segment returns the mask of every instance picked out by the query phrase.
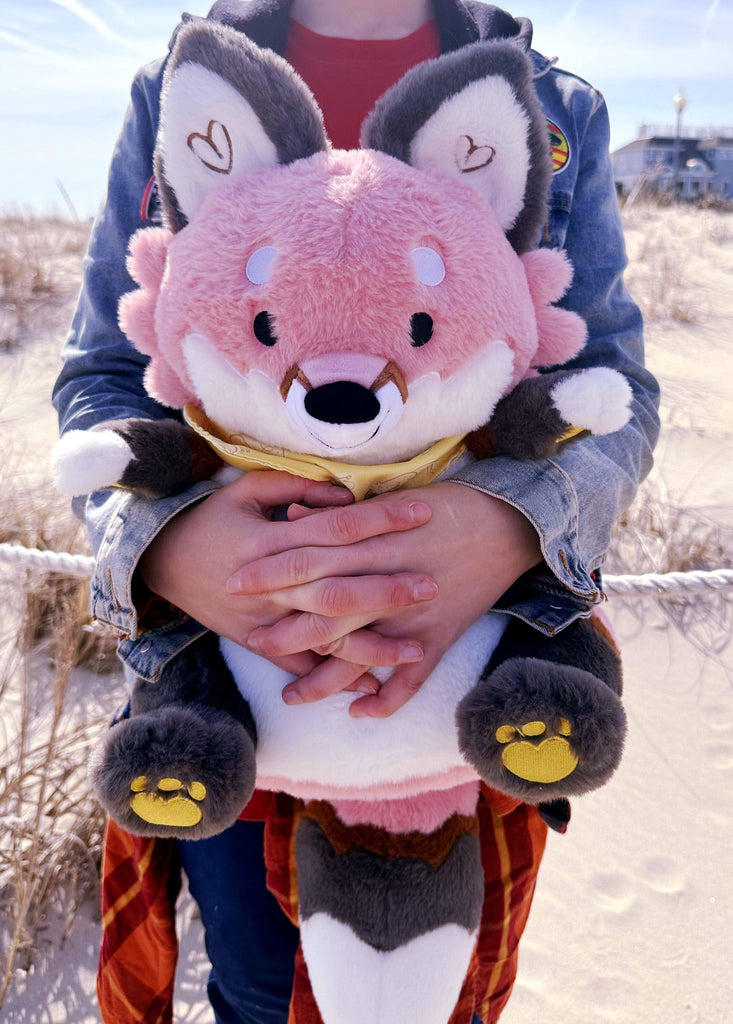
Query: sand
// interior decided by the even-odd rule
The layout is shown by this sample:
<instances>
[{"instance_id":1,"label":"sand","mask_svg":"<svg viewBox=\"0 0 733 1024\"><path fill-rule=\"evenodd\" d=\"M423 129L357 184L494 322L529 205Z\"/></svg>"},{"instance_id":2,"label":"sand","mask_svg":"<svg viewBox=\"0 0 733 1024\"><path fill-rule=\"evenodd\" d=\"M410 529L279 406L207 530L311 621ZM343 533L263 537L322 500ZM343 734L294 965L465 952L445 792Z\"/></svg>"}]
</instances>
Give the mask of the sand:
<instances>
[{"instance_id":1,"label":"sand","mask_svg":"<svg viewBox=\"0 0 733 1024\"><path fill-rule=\"evenodd\" d=\"M605 789L574 802L572 822L566 836L550 834L532 914L521 947L518 981L501 1024L733 1024L733 653L730 645L731 595L712 599L687 639L654 602L609 601L609 611L623 645L629 734L624 761ZM664 433L652 488L640 499L681 503L725 528L733 523L730 493L733 459L733 215L698 211L651 211L639 206L626 216L631 265L629 281L653 318L647 330L649 364L662 381ZM59 923L51 918L30 971L20 971L2 1014L7 1024L97 1024L93 992L98 927L91 904L84 904L62 949L58 947ZM205 996L206 963L200 926L191 900L185 897L180 902L181 960L176 993L176 1022L212 1022ZM51 445L55 427L35 369L21 371L0 416L3 437L32 423L32 440L39 459ZM56 360L49 337L41 342L50 375ZM649 570L648 564L625 568Z\"/></svg>"}]
</instances>

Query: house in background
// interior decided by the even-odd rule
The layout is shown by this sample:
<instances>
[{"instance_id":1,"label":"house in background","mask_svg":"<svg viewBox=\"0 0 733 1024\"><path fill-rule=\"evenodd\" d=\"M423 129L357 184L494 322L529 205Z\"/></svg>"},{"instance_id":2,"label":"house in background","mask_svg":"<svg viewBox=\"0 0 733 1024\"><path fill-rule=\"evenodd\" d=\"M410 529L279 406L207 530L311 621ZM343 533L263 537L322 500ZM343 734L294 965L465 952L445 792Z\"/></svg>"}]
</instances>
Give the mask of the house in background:
<instances>
[{"instance_id":1,"label":"house in background","mask_svg":"<svg viewBox=\"0 0 733 1024\"><path fill-rule=\"evenodd\" d=\"M724 198L733 198L733 129L729 129L725 134L714 133L701 138L698 144L700 150L712 168L714 176L713 180L715 189L718 195Z\"/></svg>"},{"instance_id":2,"label":"house in background","mask_svg":"<svg viewBox=\"0 0 733 1024\"><path fill-rule=\"evenodd\" d=\"M686 129L676 138L674 128L640 125L638 138L612 153L612 161L616 186L620 195L625 196L642 188L655 193L676 191L680 197L687 199L708 195L724 198L733 198L733 128L713 129Z\"/></svg>"}]
</instances>

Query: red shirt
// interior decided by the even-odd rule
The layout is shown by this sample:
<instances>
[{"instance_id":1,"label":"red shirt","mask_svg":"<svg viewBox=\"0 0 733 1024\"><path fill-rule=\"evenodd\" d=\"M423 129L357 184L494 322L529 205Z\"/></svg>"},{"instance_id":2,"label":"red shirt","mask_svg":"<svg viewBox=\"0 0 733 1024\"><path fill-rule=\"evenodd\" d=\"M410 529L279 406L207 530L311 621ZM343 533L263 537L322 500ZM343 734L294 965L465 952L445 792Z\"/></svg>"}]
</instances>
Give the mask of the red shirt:
<instances>
[{"instance_id":1,"label":"red shirt","mask_svg":"<svg viewBox=\"0 0 733 1024\"><path fill-rule=\"evenodd\" d=\"M436 24L432 19L411 35L397 39L357 40L326 36L314 32L292 19L284 56L311 89L323 113L327 134L335 148L358 148L361 124L379 97L414 65L439 55L440 45Z\"/></svg>"}]
</instances>

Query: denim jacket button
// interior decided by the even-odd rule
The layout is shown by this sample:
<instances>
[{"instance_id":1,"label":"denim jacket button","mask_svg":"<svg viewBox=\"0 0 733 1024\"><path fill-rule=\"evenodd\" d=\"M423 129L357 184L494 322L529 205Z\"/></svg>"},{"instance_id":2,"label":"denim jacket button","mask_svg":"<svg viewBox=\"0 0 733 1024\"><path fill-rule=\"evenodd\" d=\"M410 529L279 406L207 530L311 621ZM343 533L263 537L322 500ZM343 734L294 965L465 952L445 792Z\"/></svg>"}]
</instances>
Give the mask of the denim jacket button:
<instances>
[{"instance_id":1,"label":"denim jacket button","mask_svg":"<svg viewBox=\"0 0 733 1024\"><path fill-rule=\"evenodd\" d=\"M141 644L140 649L140 653L146 653L151 649L151 644L148 639Z\"/></svg>"}]
</instances>

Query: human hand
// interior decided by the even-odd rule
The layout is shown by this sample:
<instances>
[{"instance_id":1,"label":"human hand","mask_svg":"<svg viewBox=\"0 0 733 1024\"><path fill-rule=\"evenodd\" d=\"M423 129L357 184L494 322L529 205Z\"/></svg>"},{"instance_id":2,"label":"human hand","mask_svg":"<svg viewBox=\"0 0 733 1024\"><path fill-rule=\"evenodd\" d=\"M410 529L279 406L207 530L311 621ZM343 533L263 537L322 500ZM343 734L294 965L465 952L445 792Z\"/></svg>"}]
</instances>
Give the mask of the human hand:
<instances>
[{"instance_id":1,"label":"human hand","mask_svg":"<svg viewBox=\"0 0 733 1024\"><path fill-rule=\"evenodd\" d=\"M308 648L338 655L335 661L361 660L366 636L372 631L362 628L370 620L374 631L386 638L407 637L420 643L425 654L421 660L401 665L377 693L352 703L351 715L389 716L416 692L451 644L494 603L521 574L543 559L537 533L525 516L506 502L455 482L442 482L400 493L403 500L429 504L433 516L417 531L379 535L339 547L324 544L294 553L276 554L250 563L235 581L238 592L251 595L302 586L317 581L327 585L339 576L415 572L438 583L434 600L404 608L392 607L380 616L316 615L288 615L275 625L257 628L250 636L250 645L270 659ZM286 686L283 697L290 703L315 700L339 689L338 665L326 679L322 667ZM391 496L381 496L357 505L359 510L387 501ZM290 514L311 519L311 514L294 508Z\"/></svg>"},{"instance_id":2,"label":"human hand","mask_svg":"<svg viewBox=\"0 0 733 1024\"><path fill-rule=\"evenodd\" d=\"M357 511L350 493L344 488L270 471L249 473L175 516L160 532L142 555L138 568L146 586L217 633L245 645L253 628L274 623L293 611L322 618L336 611L343 615L361 614L365 622L389 608L413 602L413 588L425 580L420 574L374 575L360 579L340 579L336 587L316 581L293 592L261 593L242 598L227 590L227 580L254 560L277 553L291 558L296 569L302 550L326 542L334 551L387 531L411 530L428 519L431 511L422 503L395 496L379 507ZM360 680L369 664L395 665L416 654L400 639L385 639L374 634L362 640L363 662L323 666L327 680L340 668L341 690L359 681L358 689L375 690L378 684L371 676ZM322 660L306 647L270 659L294 674L309 673ZM274 522L269 518L273 508L295 502L313 506L312 514L292 522Z\"/></svg>"}]
</instances>

